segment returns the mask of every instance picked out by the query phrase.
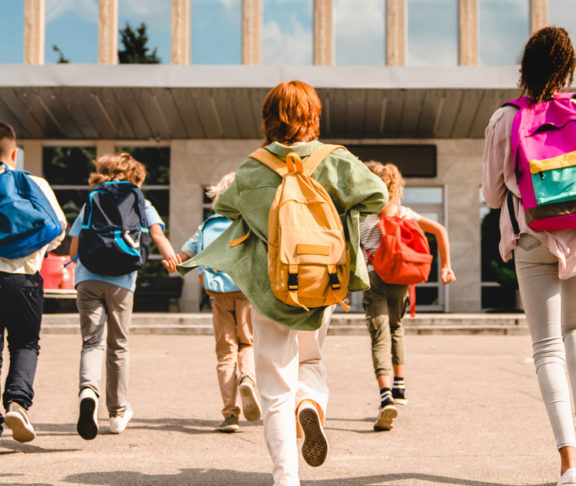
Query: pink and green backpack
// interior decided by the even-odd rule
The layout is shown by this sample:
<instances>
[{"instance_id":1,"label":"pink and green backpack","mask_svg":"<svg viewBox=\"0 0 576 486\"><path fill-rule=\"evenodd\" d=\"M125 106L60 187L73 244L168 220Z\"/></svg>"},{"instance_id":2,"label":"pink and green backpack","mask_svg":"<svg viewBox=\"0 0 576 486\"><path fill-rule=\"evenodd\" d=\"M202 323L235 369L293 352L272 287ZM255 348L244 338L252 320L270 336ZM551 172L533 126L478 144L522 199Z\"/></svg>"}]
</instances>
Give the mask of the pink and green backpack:
<instances>
[{"instance_id":1,"label":"pink and green backpack","mask_svg":"<svg viewBox=\"0 0 576 486\"><path fill-rule=\"evenodd\" d=\"M552 100L534 104L528 97L521 97L505 103L519 108L513 122L511 136L511 147L516 159L515 170L528 225L535 230L549 231L576 228L576 95L572 93L558 93ZM515 232L519 232L515 218L512 218Z\"/></svg>"}]
</instances>

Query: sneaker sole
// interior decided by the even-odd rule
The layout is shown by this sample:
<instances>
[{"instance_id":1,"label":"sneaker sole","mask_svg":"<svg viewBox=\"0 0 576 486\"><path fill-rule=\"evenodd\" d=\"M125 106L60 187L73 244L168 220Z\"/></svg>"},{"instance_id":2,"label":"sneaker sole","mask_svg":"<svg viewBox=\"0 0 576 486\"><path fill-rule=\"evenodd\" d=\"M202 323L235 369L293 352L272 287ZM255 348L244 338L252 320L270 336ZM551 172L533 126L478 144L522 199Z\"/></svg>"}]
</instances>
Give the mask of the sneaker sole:
<instances>
[{"instance_id":1,"label":"sneaker sole","mask_svg":"<svg viewBox=\"0 0 576 486\"><path fill-rule=\"evenodd\" d=\"M19 442L29 442L33 440L36 435L34 431L29 429L26 425L24 418L17 412L8 412L4 418L4 422L6 426L12 430L13 435L13 439Z\"/></svg>"},{"instance_id":2,"label":"sneaker sole","mask_svg":"<svg viewBox=\"0 0 576 486\"><path fill-rule=\"evenodd\" d=\"M408 400L406 399L397 398L393 398L395 406L396 405L400 405L404 406L408 404Z\"/></svg>"},{"instance_id":3,"label":"sneaker sole","mask_svg":"<svg viewBox=\"0 0 576 486\"><path fill-rule=\"evenodd\" d=\"M397 408L390 406L381 411L379 416L376 422L373 427L375 431L387 431L393 429L393 423L398 414Z\"/></svg>"},{"instance_id":4,"label":"sneaker sole","mask_svg":"<svg viewBox=\"0 0 576 486\"><path fill-rule=\"evenodd\" d=\"M239 392L241 400L243 413L247 421L252 422L260 420L262 415L261 409L253 387L249 385L241 385L239 388Z\"/></svg>"},{"instance_id":5,"label":"sneaker sole","mask_svg":"<svg viewBox=\"0 0 576 486\"><path fill-rule=\"evenodd\" d=\"M95 423L94 418L96 403L93 399L85 398L80 403L80 412L77 427L78 434L85 440L92 440L98 435L98 425Z\"/></svg>"},{"instance_id":6,"label":"sneaker sole","mask_svg":"<svg viewBox=\"0 0 576 486\"><path fill-rule=\"evenodd\" d=\"M228 433L228 434L236 432L239 430L239 426L228 426L230 427L225 427L217 428L217 431L220 432L224 433Z\"/></svg>"},{"instance_id":7,"label":"sneaker sole","mask_svg":"<svg viewBox=\"0 0 576 486\"><path fill-rule=\"evenodd\" d=\"M319 467L325 462L328 450L328 443L321 424L319 416L315 410L305 409L298 413L298 419L304 435L304 441L302 447L302 455L306 463L313 467Z\"/></svg>"}]
</instances>

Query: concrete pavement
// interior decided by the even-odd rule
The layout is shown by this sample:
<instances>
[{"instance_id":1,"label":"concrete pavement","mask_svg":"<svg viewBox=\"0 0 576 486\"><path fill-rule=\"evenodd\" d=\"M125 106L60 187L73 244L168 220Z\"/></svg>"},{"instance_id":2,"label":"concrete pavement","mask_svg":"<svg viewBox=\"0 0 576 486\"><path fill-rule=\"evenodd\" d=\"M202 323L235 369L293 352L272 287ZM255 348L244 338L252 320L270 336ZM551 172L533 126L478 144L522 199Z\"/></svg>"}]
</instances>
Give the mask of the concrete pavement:
<instances>
[{"instance_id":1,"label":"concrete pavement","mask_svg":"<svg viewBox=\"0 0 576 486\"><path fill-rule=\"evenodd\" d=\"M301 462L302 485L467 485L478 486L555 485L560 468L550 427L538 392L528 336L458 335L412 335L407 337L408 374L407 379L409 405L401 409L394 431L373 433L372 424L378 405L377 387L372 371L367 335L329 336L324 347L331 391L327 428L330 450L326 464L314 469ZM199 335L131 335L132 367L130 397L136 415L126 431L118 436L108 434L105 404L100 405L101 433L94 441L84 441L75 432L78 363L80 347L79 335L44 333L36 385L36 397L30 415L38 433L36 440L28 444L15 443L7 430L0 439L0 484L73 485L83 484L116 486L147 485L257 486L271 484L271 464L264 444L262 425L242 423L241 432L230 435L214 432L221 406L216 377L212 337Z\"/></svg>"}]
</instances>

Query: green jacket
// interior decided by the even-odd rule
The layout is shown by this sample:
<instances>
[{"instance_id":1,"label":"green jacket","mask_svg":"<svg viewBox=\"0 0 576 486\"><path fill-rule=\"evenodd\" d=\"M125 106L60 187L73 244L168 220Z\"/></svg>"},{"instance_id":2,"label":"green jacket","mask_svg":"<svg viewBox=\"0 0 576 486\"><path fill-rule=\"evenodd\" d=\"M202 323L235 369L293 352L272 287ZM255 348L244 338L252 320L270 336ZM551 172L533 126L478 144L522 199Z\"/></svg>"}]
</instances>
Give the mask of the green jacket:
<instances>
[{"instance_id":1,"label":"green jacket","mask_svg":"<svg viewBox=\"0 0 576 486\"><path fill-rule=\"evenodd\" d=\"M272 293L268 277L267 262L268 213L282 178L276 173L256 160L248 158L238 169L234 180L230 187L219 196L215 208L216 212L233 220L232 225L208 247L199 254L178 266L179 273L185 274L194 267L204 265L227 273L259 312L276 322L296 330L316 330L320 325L324 308L316 308L309 311L282 303ZM350 291L357 291L369 288L369 278L359 240L359 223L366 215L378 213L387 202L388 192L385 184L351 153L338 148L322 162L312 175L326 189L342 219L350 249L351 261ZM288 147L275 142L265 148L283 160L289 152L296 152L303 159L312 153L322 142L315 141ZM242 243L230 248L228 243L246 234L250 228L252 234Z\"/></svg>"}]
</instances>

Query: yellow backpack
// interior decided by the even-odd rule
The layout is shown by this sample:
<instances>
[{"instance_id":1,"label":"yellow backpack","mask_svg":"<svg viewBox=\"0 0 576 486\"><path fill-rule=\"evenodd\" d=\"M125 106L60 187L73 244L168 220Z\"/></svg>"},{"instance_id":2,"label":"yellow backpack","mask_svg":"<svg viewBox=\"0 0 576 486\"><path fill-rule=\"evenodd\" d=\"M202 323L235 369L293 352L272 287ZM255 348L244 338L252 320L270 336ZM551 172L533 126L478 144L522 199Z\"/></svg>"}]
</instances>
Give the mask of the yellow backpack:
<instances>
[{"instance_id":1,"label":"yellow backpack","mask_svg":"<svg viewBox=\"0 0 576 486\"><path fill-rule=\"evenodd\" d=\"M285 163L263 147L248 156L267 166L281 176L282 180L270 209L268 224L268 273L272 291L276 298L290 305L306 309L327 306L340 303L346 310L350 309L343 301L347 294L350 270L350 257L341 220L331 198L321 184L310 177L313 172L332 151L345 147L324 144L303 161L294 151L288 154Z\"/></svg>"}]
</instances>

